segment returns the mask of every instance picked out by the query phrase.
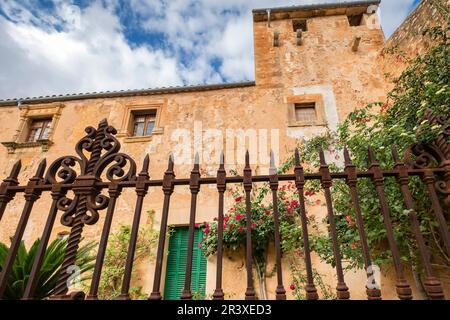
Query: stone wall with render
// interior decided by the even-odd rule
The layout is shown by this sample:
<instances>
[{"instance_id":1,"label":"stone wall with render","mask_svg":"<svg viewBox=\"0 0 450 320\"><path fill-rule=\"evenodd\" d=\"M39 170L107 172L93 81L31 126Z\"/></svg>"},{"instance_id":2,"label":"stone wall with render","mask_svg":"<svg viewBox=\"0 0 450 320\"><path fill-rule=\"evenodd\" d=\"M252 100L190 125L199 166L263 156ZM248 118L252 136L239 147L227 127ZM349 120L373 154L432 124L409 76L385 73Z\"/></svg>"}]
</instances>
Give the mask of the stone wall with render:
<instances>
[{"instance_id":1,"label":"stone wall with render","mask_svg":"<svg viewBox=\"0 0 450 320\"><path fill-rule=\"evenodd\" d=\"M407 61L426 52L434 44L428 35L423 36L423 32L428 29L437 26L443 26L447 24L450 18L450 0L422 0L417 7L391 36L386 42L385 48L389 50L394 49L395 53L391 54L382 54L384 62L383 63L385 72L389 74L393 77L399 76L407 65Z\"/></svg>"},{"instance_id":2,"label":"stone wall with render","mask_svg":"<svg viewBox=\"0 0 450 320\"><path fill-rule=\"evenodd\" d=\"M364 25L351 28L345 15L310 17L302 46L297 46L291 19L273 20L270 26L264 21L254 21L254 36L256 75L256 86L207 91L65 101L52 139L54 143L46 153L39 148L16 149L12 154L5 147L0 147L0 176L5 177L15 161L21 158L23 165L19 181L23 184L33 175L39 161L45 157L49 164L61 155L74 154L74 145L84 134L84 127L96 125L100 119L107 118L111 125L122 131L129 108L135 106L158 106L160 131L150 137L135 139L120 137L123 152L130 154L140 166L145 155L150 154L150 177L160 179L166 167L169 154L179 143L171 138L176 129L188 129L192 134L195 124L201 122L201 132L211 129L219 129L223 132L227 129L279 130L279 157L280 163L291 154L298 138L307 138L324 131L328 127L332 129L353 110L368 103L384 99L387 87L381 66L380 53L385 45L381 28ZM245 289L245 268L243 254L226 252L224 264L224 290L229 298L243 299ZM321 106L324 117L324 124L319 126L297 126L292 123L292 103L313 99ZM188 187L177 187L172 198L168 224L186 225L188 221L190 194ZM40 236L50 204L50 197L45 193L36 205L23 238L28 245ZM196 222L212 221L217 213L217 194L214 186L201 186ZM0 141L10 141L17 128L21 110L15 106L0 107ZM125 190L118 201L112 231L117 230L120 223L131 224L134 209L135 195L134 190ZM6 242L15 230L24 201L18 196L10 205L0 224L0 241ZM162 191L158 188L151 188L144 202L144 211L155 209L154 228L159 229L162 205ZM347 273L347 281L353 298L365 299L365 273L361 271ZM144 285L144 292L151 292L154 262L145 261L135 267L139 270L136 281ZM326 282L335 287L335 271L314 256L313 262L318 271L325 274ZM215 283L215 256L208 259L206 293L212 294ZM93 226L86 226L84 236L88 239L99 239L105 216L101 213L100 220ZM319 220L326 215L323 199L319 195L311 201L322 200L322 205L308 205L308 212ZM387 299L395 297L392 275L382 278L383 297ZM291 278L287 259L283 259L284 285L288 292L288 298L292 298L289 288ZM192 164L177 164L175 170L177 177L188 177ZM251 158L254 175L267 173L268 163L257 163ZM201 166L203 176L214 175L217 167L202 161ZM268 297L273 300L276 284L275 277L267 278ZM243 169L227 154L227 169ZM351 44L355 36L361 36L361 44L356 52L351 50ZM273 47L274 30L280 34L280 46ZM57 222L53 235L68 229ZM268 271L275 265L272 248L268 263ZM234 146L234 159L244 156ZM226 197L226 208L231 207L233 199ZM147 215L143 214L141 224L149 223ZM43 104L30 107L45 109L49 104ZM204 145L208 146L211 142L205 139Z\"/></svg>"}]
</instances>

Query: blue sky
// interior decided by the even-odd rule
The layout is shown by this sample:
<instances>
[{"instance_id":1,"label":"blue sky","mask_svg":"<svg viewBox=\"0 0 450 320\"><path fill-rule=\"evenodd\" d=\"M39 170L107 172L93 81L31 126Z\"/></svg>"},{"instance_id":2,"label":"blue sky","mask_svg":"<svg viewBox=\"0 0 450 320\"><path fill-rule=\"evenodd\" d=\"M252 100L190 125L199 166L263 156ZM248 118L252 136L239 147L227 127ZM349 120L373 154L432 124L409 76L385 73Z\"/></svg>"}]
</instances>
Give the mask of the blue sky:
<instances>
[{"instance_id":1,"label":"blue sky","mask_svg":"<svg viewBox=\"0 0 450 320\"><path fill-rule=\"evenodd\" d=\"M154 87L242 81L254 79L251 9L259 8L342 1L334 0L120 0L0 0L0 99L33 96L112 90L148 88ZM415 7L420 0L383 0L380 10L382 26L387 38Z\"/></svg>"}]
</instances>

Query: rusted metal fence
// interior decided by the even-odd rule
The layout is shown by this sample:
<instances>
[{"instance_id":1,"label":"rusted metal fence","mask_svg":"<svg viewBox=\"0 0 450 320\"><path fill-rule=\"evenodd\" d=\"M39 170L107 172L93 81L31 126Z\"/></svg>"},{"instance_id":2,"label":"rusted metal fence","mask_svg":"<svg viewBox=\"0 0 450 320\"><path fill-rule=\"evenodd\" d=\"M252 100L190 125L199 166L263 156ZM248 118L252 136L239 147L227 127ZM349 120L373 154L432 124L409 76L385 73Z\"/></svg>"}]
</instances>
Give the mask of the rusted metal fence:
<instances>
[{"instance_id":1,"label":"rusted metal fence","mask_svg":"<svg viewBox=\"0 0 450 320\"><path fill-rule=\"evenodd\" d=\"M337 277L337 299L350 299L349 290L345 282L336 229L336 225L330 188L334 179L344 179L349 187L356 216L356 222L366 269L372 264L356 186L359 178L370 178L375 187L383 218L396 276L396 291L399 299L412 299L412 290L405 277L390 217L389 209L383 186L385 177L395 177L400 187L405 206L409 211L412 229L425 273L424 282L426 293L430 299L444 299L442 284L433 274L429 253L420 229L414 202L408 183L410 177L419 176L425 184L446 253L450 257L450 236L444 210L450 206L450 146L447 142L450 132L450 125L446 116L434 116L430 110L425 116L431 122L443 127L444 131L434 142L425 145L417 144L410 147L401 161L395 147L392 152L395 165L390 171L381 169L372 150L368 148L369 169L361 172L353 165L347 150L345 150L345 171L336 173L330 172L322 150L320 154L320 171L315 173L305 173L301 165L298 151L295 152L295 168L292 174L277 175L276 170L271 170L270 174L253 176L248 153L245 160L246 164L242 176L227 176L222 159L216 177L201 177L198 162L194 167L188 180L175 178L173 158L169 159L167 171L161 181L149 178L149 156L145 158L138 174L135 161L128 155L120 152L120 144L115 137L116 130L103 119L96 128L90 127L86 128L87 135L78 142L75 149L78 156L67 156L56 159L47 169L45 159L40 163L35 174L26 185L19 185L18 176L21 169L20 160L14 165L9 176L0 186L0 220L7 215L7 205L16 196L24 194L25 202L9 251L0 274L0 299L4 294L16 255L35 202L46 192L51 194L52 201L39 246L26 287L23 299L33 299L43 259L58 212L62 210L61 223L71 229L58 283L53 293L53 299L84 299L84 294L79 292L69 293L67 283L70 274L65 271L75 263L84 227L97 223L100 211L106 209L105 218L89 292L86 299L98 299L98 291L107 244L117 200L124 188L135 189L136 200L124 276L119 299L130 299L129 290L143 202L149 188L162 188L164 197L153 287L149 300L158 300L162 298L160 290L170 200L176 186L189 186L191 194L188 247L185 281L181 299L192 299L191 279L197 200L201 185L216 184L218 193L218 244L216 288L212 298L219 300L224 299L222 280L224 194L228 185L240 183L244 186L246 211L246 257L247 287L244 299L251 300L256 298L252 275L252 228L250 195L255 182L268 182L273 195L274 221L274 240L277 270L276 299L285 300L286 296L282 278L279 221L277 206L277 190L280 182L294 181L299 197L300 213L307 280L305 288L307 299L314 300L319 298L313 279L304 192L305 182L309 180L319 180L324 191ZM382 299L379 288L367 286L367 299ZM67 196L68 190L75 195L71 198ZM108 196L101 194L102 190L107 190ZM368 271L368 279L373 275Z\"/></svg>"}]
</instances>

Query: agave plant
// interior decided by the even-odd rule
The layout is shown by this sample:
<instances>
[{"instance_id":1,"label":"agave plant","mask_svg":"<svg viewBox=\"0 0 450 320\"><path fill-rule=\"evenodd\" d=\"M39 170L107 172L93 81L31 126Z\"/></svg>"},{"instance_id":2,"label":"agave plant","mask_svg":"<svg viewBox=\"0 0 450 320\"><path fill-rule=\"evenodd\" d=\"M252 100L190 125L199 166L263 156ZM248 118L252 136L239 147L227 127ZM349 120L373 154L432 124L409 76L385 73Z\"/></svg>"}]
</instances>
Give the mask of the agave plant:
<instances>
[{"instance_id":1,"label":"agave plant","mask_svg":"<svg viewBox=\"0 0 450 320\"><path fill-rule=\"evenodd\" d=\"M44 256L38 277L38 281L34 295L36 299L43 299L51 295L57 283L67 244L67 240L60 239L56 239L48 245L47 249ZM23 241L21 243L15 260L10 275L3 299L21 299L24 293L31 271L34 260L41 240L37 239L32 245L28 252ZM89 271L93 269L94 265L95 255L91 254L92 249L97 245L92 240L81 247L78 252L76 265L80 268L79 276L86 275L80 279L82 281L87 279L91 276ZM9 248L4 244L0 242L0 270L6 259Z\"/></svg>"}]
</instances>

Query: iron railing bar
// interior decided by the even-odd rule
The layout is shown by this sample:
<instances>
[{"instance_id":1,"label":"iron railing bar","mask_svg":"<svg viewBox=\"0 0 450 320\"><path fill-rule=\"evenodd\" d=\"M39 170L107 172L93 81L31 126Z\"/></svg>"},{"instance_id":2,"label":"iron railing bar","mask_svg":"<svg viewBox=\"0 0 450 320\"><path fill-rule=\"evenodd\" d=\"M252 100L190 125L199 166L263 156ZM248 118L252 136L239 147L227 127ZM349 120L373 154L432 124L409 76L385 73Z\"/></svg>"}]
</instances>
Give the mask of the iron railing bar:
<instances>
[{"instance_id":1,"label":"iron railing bar","mask_svg":"<svg viewBox=\"0 0 450 320\"><path fill-rule=\"evenodd\" d=\"M132 274L133 265L135 256L138 236L143 203L145 196L147 195L148 189L144 182L149 179L148 169L149 167L149 156L147 155L144 160L142 169L137 178L137 183L135 191L137 196L136 201L133 219L128 247L127 258L126 258L124 274L122 281L121 293L117 299L120 300L131 300L129 292Z\"/></svg>"},{"instance_id":2,"label":"iron railing bar","mask_svg":"<svg viewBox=\"0 0 450 320\"><path fill-rule=\"evenodd\" d=\"M427 170L436 175L443 174L446 172L444 168L437 168L433 169L408 169L408 176L423 176ZM142 182L149 187L161 187L163 183L163 179L149 180L151 179ZM12 192L20 193L25 191L27 185L18 185L16 186L7 186L5 190ZM217 178L213 177L204 177L199 180L199 185L212 184L217 184ZM267 182L271 179L269 175L261 175L259 176L252 176L252 182ZM138 182L134 181L122 181L117 184L124 188L134 188ZM320 180L320 173L304 173L305 180ZM243 176L235 176L233 177L227 177L226 182L227 184L243 182ZM279 175L279 181L295 181L295 174L285 174L283 175ZM400 174L398 170L383 170L383 176L388 177L396 177ZM43 192L52 190L52 184L47 183L35 187L35 189ZM373 178L373 173L366 171L357 171L357 178ZM333 180L347 178L347 174L343 172L333 172L335 173L330 173ZM182 178L173 180L173 185L189 185L189 178ZM99 189L107 189L112 182L98 182L94 185ZM74 188L74 184L61 184L61 189L71 190Z\"/></svg>"},{"instance_id":3,"label":"iron railing bar","mask_svg":"<svg viewBox=\"0 0 450 320\"><path fill-rule=\"evenodd\" d=\"M319 151L320 162L321 184L324 194L326 202L327 209L327 213L329 228L329 236L331 240L332 244L333 253L337 278L337 286L336 288L337 298L341 300L348 300L350 297L349 289L345 282L341 255L339 245L339 240L337 234L337 230L330 188L331 188L333 180L331 177L329 170L329 167L326 162L323 150Z\"/></svg>"},{"instance_id":4,"label":"iron railing bar","mask_svg":"<svg viewBox=\"0 0 450 320\"><path fill-rule=\"evenodd\" d=\"M393 227L390 215L390 211L384 189L384 175L375 156L371 147L369 145L368 150L368 160L369 168L374 174L372 179L372 183L374 186L377 194L380 211L383 217L383 221L386 231L386 235L391 253L395 272L396 274L396 286L397 296L402 300L412 300L412 291L410 286L406 279L397 242L396 241Z\"/></svg>"},{"instance_id":5,"label":"iron railing bar","mask_svg":"<svg viewBox=\"0 0 450 320\"><path fill-rule=\"evenodd\" d=\"M185 277L185 281L184 288L182 292L181 299L186 300L192 300L191 284L192 274L194 244L195 230L195 225L197 202L197 197L200 190L199 179L200 179L199 164L199 157L198 152L195 156L195 161L193 169L191 172L190 181L189 185L191 194L191 200L189 222L187 252Z\"/></svg>"}]
</instances>

